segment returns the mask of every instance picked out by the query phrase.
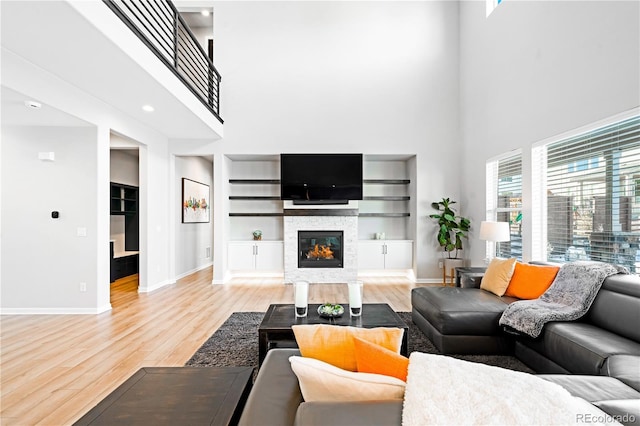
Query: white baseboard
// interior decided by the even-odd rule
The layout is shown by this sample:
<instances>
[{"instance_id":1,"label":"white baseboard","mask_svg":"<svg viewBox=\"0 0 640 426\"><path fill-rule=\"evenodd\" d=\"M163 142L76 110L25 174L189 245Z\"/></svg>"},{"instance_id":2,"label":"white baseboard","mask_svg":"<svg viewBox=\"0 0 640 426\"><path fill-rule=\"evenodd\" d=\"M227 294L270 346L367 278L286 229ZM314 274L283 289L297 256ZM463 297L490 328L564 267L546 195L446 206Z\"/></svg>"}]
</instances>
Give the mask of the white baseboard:
<instances>
[{"instance_id":1,"label":"white baseboard","mask_svg":"<svg viewBox=\"0 0 640 426\"><path fill-rule=\"evenodd\" d=\"M5 308L0 310L0 315L94 315L109 311L113 308L108 304L98 308Z\"/></svg>"},{"instance_id":2,"label":"white baseboard","mask_svg":"<svg viewBox=\"0 0 640 426\"><path fill-rule=\"evenodd\" d=\"M177 282L174 280L165 280L165 281L155 284L151 286L145 287L140 286L138 289L138 293L148 293L154 291L163 287L169 285L175 284Z\"/></svg>"},{"instance_id":3,"label":"white baseboard","mask_svg":"<svg viewBox=\"0 0 640 426\"><path fill-rule=\"evenodd\" d=\"M175 277L175 281L202 270L210 267L213 266L213 262L209 262L208 264L202 265L191 270L178 275Z\"/></svg>"},{"instance_id":4,"label":"white baseboard","mask_svg":"<svg viewBox=\"0 0 640 426\"><path fill-rule=\"evenodd\" d=\"M225 272L222 280L218 279L212 279L212 285L222 285L228 283L232 277L229 271L225 271Z\"/></svg>"},{"instance_id":5,"label":"white baseboard","mask_svg":"<svg viewBox=\"0 0 640 426\"><path fill-rule=\"evenodd\" d=\"M388 270L358 270L358 277L400 277L405 278L415 283L416 279L413 270Z\"/></svg>"},{"instance_id":6,"label":"white baseboard","mask_svg":"<svg viewBox=\"0 0 640 426\"><path fill-rule=\"evenodd\" d=\"M421 279L416 279L415 282L417 284L441 284L443 283L442 278L419 278Z\"/></svg>"},{"instance_id":7,"label":"white baseboard","mask_svg":"<svg viewBox=\"0 0 640 426\"><path fill-rule=\"evenodd\" d=\"M258 278L262 277L269 278L280 278L284 279L284 271L235 271L233 272L227 271L224 278L223 282L219 282L219 280L212 281L213 284L223 284L228 283L231 279L238 278Z\"/></svg>"}]
</instances>

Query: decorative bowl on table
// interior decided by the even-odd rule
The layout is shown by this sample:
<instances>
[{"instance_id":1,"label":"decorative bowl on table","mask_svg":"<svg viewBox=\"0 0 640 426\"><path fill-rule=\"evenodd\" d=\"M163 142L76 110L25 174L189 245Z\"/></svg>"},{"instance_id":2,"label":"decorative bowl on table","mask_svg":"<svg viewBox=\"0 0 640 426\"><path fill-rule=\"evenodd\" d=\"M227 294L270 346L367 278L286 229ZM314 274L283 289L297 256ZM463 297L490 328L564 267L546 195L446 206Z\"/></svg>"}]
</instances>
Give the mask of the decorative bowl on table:
<instances>
[{"instance_id":1,"label":"decorative bowl on table","mask_svg":"<svg viewBox=\"0 0 640 426\"><path fill-rule=\"evenodd\" d=\"M344 313L344 306L337 304L326 303L319 306L317 311L320 317L327 318L334 318L342 316Z\"/></svg>"}]
</instances>

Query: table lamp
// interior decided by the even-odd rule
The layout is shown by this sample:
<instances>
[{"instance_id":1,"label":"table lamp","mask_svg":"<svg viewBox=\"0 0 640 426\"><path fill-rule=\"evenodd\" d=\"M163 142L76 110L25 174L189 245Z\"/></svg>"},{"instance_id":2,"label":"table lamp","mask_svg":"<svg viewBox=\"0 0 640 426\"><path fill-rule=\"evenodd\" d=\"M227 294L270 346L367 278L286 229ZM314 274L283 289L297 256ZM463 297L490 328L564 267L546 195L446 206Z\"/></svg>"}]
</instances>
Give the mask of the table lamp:
<instances>
[{"instance_id":1,"label":"table lamp","mask_svg":"<svg viewBox=\"0 0 640 426\"><path fill-rule=\"evenodd\" d=\"M498 242L510 241L510 230L508 222L482 221L480 227L479 235L479 239L482 240L496 243L496 246ZM486 259L487 265L492 258L491 253ZM494 245L494 250L495 250L493 254L497 253L497 249Z\"/></svg>"}]
</instances>

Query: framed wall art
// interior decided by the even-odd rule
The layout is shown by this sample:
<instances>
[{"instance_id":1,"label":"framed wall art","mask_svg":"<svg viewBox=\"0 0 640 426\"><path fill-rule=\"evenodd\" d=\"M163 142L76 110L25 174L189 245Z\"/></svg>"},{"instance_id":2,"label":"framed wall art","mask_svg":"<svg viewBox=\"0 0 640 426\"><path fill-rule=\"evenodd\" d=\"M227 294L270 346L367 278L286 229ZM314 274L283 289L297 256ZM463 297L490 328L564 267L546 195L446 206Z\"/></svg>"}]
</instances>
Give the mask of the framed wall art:
<instances>
[{"instance_id":1,"label":"framed wall art","mask_svg":"<svg viewBox=\"0 0 640 426\"><path fill-rule=\"evenodd\" d=\"M209 185L194 181L187 178L182 178L182 223L208 223L210 220L210 189Z\"/></svg>"}]
</instances>

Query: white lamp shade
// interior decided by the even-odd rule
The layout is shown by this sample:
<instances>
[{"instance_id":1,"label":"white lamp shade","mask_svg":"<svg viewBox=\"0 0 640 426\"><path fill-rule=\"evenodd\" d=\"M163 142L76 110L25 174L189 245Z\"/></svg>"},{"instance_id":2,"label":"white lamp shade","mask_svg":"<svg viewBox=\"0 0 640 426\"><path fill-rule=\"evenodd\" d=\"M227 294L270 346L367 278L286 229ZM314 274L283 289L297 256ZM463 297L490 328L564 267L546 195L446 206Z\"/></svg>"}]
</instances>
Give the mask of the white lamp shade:
<instances>
[{"instance_id":1,"label":"white lamp shade","mask_svg":"<svg viewBox=\"0 0 640 426\"><path fill-rule=\"evenodd\" d=\"M482 221L480 227L479 239L487 241L499 242L510 241L510 235L509 222Z\"/></svg>"}]
</instances>

